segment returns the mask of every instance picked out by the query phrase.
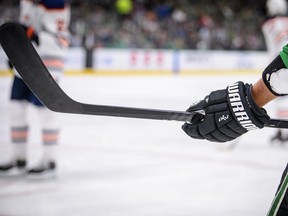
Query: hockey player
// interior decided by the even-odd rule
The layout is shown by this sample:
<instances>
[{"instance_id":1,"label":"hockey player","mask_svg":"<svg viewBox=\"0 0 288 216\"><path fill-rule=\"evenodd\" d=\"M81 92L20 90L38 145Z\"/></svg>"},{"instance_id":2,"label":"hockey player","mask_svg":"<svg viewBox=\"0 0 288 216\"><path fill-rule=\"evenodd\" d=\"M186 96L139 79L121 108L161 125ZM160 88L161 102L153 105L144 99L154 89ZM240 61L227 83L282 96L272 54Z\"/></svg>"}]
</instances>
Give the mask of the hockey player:
<instances>
[{"instance_id":1,"label":"hockey player","mask_svg":"<svg viewBox=\"0 0 288 216\"><path fill-rule=\"evenodd\" d=\"M263 128L265 124L270 118L263 106L277 98L277 100L283 98L283 101L287 101L288 89L288 45L284 45L288 43L288 22L286 17L278 15L286 15L287 11L287 4L286 0L267 0L267 9L271 17L265 22L262 28L267 45L268 50L271 55L277 55L275 59L267 66L262 75L262 78L252 85L244 83L240 81L230 85L225 89L217 90L212 92L201 101L189 107L188 111L192 111L200 109L205 109L206 116L199 115L194 117L192 123L185 123L182 128L186 134L193 138L207 140L214 142L224 142L232 140L251 130ZM268 213L267 216L288 216L288 163L282 175L280 183L275 196ZM277 139L284 140L283 133L277 133L282 136L276 136ZM283 109L287 111L288 103ZM283 118L283 114L278 116Z\"/></svg>"},{"instance_id":2,"label":"hockey player","mask_svg":"<svg viewBox=\"0 0 288 216\"><path fill-rule=\"evenodd\" d=\"M287 12L288 4L286 0L267 0L266 3L267 17L266 21L262 24L262 30L265 40L268 52L272 59L276 57L281 50L283 46L288 43L288 21ZM278 99L276 104L275 102L276 109L276 113L277 117L281 119L288 118L288 97L282 97ZM288 132L282 129L278 129L275 135L271 139L272 143L275 141L279 142L283 144L288 141Z\"/></svg>"},{"instance_id":3,"label":"hockey player","mask_svg":"<svg viewBox=\"0 0 288 216\"><path fill-rule=\"evenodd\" d=\"M19 75L15 72L11 95L11 137L13 149L13 154L11 160L7 163L0 165L0 172L8 173L13 170L23 171L30 175L34 175L50 173L55 173L56 163L55 149L58 141L59 131L59 127L54 113L45 108L35 95L30 90L23 81ZM35 3L30 0L20 0L20 16L19 20L22 25L26 26L28 37L33 28L37 34L38 40L38 45L34 45L44 63L47 68L57 82L60 80L64 67L64 57L65 51L69 44L69 36L68 27L70 20L70 9L68 4L63 0L42 0ZM30 169L26 169L27 157L27 145L29 128L27 119L27 110L29 103L36 107L38 116L41 121L43 153L39 164Z\"/></svg>"},{"instance_id":4,"label":"hockey player","mask_svg":"<svg viewBox=\"0 0 288 216\"><path fill-rule=\"evenodd\" d=\"M246 84L240 81L232 84L224 89L213 91L201 101L191 106L187 111L192 111L201 109L205 111L205 116L201 115L195 116L190 123L185 123L181 128L191 137L197 139L202 139L214 142L224 142L233 140L245 133L252 130L263 128L270 118L263 106L278 97L288 95L288 45L286 45L280 53L266 68L263 72L262 77L254 85ZM288 216L288 182L287 165L282 177L277 193L269 211L268 216Z\"/></svg>"}]
</instances>

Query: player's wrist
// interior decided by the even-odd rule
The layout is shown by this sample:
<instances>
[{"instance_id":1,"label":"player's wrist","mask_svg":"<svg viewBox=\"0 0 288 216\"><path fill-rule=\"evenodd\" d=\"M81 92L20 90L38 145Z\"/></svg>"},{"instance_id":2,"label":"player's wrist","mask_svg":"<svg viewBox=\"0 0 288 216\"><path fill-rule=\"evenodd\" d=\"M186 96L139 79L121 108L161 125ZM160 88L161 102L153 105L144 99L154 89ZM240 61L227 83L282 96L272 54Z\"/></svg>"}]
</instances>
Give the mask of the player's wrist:
<instances>
[{"instance_id":1,"label":"player's wrist","mask_svg":"<svg viewBox=\"0 0 288 216\"><path fill-rule=\"evenodd\" d=\"M258 107L262 107L277 97L277 96L270 91L267 87L262 79L259 79L252 87L251 91L251 95L253 99L253 100Z\"/></svg>"}]
</instances>

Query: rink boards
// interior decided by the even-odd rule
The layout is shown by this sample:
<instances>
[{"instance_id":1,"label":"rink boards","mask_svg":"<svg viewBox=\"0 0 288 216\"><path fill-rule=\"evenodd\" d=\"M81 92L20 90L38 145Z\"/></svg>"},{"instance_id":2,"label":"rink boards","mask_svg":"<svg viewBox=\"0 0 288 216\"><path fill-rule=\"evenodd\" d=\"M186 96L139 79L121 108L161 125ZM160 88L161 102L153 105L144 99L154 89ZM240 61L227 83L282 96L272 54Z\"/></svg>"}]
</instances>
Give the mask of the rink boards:
<instances>
[{"instance_id":1,"label":"rink boards","mask_svg":"<svg viewBox=\"0 0 288 216\"><path fill-rule=\"evenodd\" d=\"M265 51L223 51L175 50L161 50L149 49L145 50L141 49L95 49L91 55L91 60L88 64L86 59L87 54L83 48L69 48L65 58L65 72L68 74L80 75L78 74L103 75L169 75L173 74L182 75L212 75L217 74L221 75L232 74L255 74L264 69L271 60ZM0 75L7 74L8 65L6 56L2 49L0 51Z\"/></svg>"}]
</instances>

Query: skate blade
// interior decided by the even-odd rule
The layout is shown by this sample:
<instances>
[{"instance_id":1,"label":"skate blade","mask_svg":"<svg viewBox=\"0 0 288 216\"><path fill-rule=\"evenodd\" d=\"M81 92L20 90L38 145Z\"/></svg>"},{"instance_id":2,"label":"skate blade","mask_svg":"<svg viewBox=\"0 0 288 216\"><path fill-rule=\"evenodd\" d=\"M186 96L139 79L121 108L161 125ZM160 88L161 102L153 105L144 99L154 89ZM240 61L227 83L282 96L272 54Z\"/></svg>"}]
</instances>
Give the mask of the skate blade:
<instances>
[{"instance_id":1,"label":"skate blade","mask_svg":"<svg viewBox=\"0 0 288 216\"><path fill-rule=\"evenodd\" d=\"M26 170L25 169L21 169L14 167L16 168L9 169L11 170L4 171L0 171L0 177L11 177L24 176L26 172Z\"/></svg>"},{"instance_id":2,"label":"skate blade","mask_svg":"<svg viewBox=\"0 0 288 216\"><path fill-rule=\"evenodd\" d=\"M56 179L57 176L56 171L46 171L42 173L26 173L26 178L29 180L43 180L52 179Z\"/></svg>"}]
</instances>

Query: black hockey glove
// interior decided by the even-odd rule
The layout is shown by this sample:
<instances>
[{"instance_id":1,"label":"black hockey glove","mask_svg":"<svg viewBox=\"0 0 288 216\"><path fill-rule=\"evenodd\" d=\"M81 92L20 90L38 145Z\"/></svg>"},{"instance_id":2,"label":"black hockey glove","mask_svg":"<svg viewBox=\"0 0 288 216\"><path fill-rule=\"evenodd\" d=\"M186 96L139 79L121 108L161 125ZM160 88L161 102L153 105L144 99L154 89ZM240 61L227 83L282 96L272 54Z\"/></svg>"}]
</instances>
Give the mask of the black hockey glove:
<instances>
[{"instance_id":1,"label":"black hockey glove","mask_svg":"<svg viewBox=\"0 0 288 216\"><path fill-rule=\"evenodd\" d=\"M36 43L36 45L39 45L39 39L38 35L35 31L33 27L28 27L24 25L21 25L24 29L27 35L30 40L31 41Z\"/></svg>"},{"instance_id":2,"label":"black hockey glove","mask_svg":"<svg viewBox=\"0 0 288 216\"><path fill-rule=\"evenodd\" d=\"M198 114L192 118L192 121L183 125L182 128L190 137L197 139L204 139L215 142L224 142L232 140L251 130L263 128L270 118L264 109L257 106L253 100L251 95L252 85L246 84L242 82L238 82L228 86L226 89L211 92L205 99L196 104L191 106L187 111L190 112L198 110L204 110L206 114L202 115Z\"/></svg>"}]
</instances>

